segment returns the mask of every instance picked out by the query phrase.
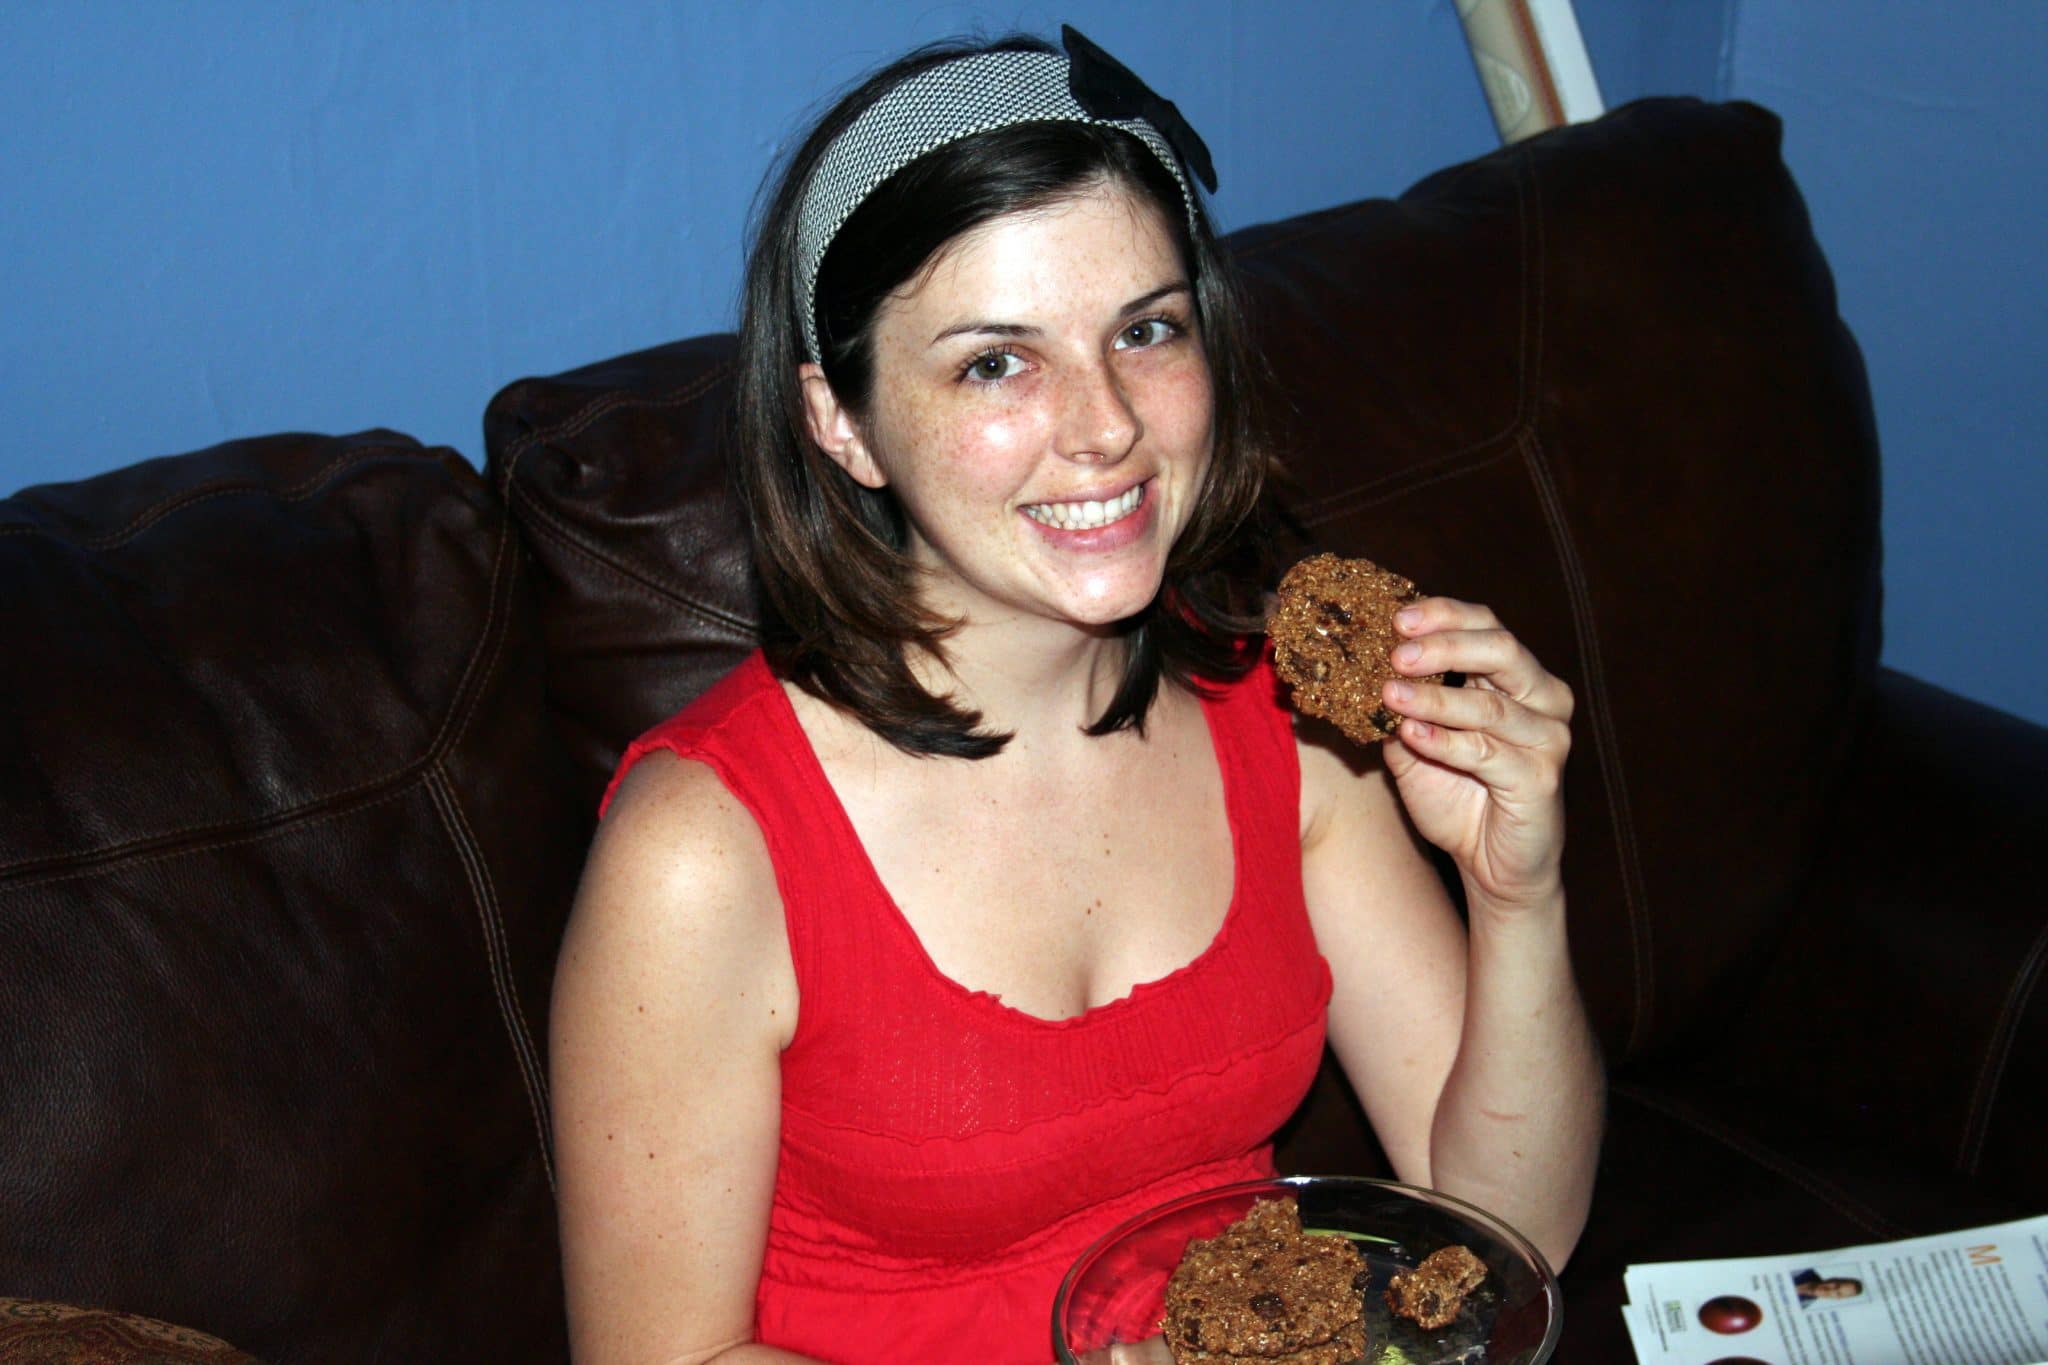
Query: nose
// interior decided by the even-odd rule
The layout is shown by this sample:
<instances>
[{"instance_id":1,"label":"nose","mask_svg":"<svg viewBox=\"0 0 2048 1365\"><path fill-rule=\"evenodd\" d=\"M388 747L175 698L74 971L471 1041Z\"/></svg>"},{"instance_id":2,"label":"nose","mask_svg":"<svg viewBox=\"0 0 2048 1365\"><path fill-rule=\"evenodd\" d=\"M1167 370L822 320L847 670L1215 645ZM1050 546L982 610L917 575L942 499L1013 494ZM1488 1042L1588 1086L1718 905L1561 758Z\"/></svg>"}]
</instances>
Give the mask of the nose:
<instances>
[{"instance_id":1,"label":"nose","mask_svg":"<svg viewBox=\"0 0 2048 1365\"><path fill-rule=\"evenodd\" d=\"M1058 439L1059 454L1078 463L1109 465L1121 462L1143 435L1143 423L1112 368L1104 362L1070 371Z\"/></svg>"}]
</instances>

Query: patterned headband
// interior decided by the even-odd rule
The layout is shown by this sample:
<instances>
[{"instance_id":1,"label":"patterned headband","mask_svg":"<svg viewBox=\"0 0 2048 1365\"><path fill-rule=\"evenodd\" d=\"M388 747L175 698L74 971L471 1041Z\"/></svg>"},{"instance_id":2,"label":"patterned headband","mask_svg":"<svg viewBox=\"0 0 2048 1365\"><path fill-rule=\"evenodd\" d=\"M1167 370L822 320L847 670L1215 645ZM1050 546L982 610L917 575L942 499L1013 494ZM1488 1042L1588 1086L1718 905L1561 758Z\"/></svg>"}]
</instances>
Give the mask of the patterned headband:
<instances>
[{"instance_id":1,"label":"patterned headband","mask_svg":"<svg viewBox=\"0 0 2048 1365\"><path fill-rule=\"evenodd\" d=\"M797 220L797 280L807 358L822 360L816 327L816 284L822 261L835 235L869 194L897 171L932 150L970 135L1028 122L1075 122L1121 129L1148 146L1179 184L1192 227L1199 230L1196 201L1187 179L1189 169L1213 193L1217 182L1208 150L1171 102L1159 97L1123 65L1068 25L1061 29L1065 55L1036 51L1000 51L973 55L939 65L900 82L860 114L829 146L809 178Z\"/></svg>"}]
</instances>

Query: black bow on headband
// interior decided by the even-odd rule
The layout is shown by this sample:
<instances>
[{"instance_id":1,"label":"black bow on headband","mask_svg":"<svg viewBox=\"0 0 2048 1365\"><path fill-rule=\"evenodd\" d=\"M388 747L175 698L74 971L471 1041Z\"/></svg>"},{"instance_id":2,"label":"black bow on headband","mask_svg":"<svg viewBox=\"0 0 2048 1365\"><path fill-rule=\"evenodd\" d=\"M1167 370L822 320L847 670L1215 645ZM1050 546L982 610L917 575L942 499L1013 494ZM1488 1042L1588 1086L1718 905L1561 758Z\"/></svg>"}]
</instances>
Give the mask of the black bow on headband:
<instances>
[{"instance_id":1,"label":"black bow on headband","mask_svg":"<svg viewBox=\"0 0 2048 1365\"><path fill-rule=\"evenodd\" d=\"M1070 63L1069 87L1076 101L1095 118L1114 120L1141 118L1152 125L1211 194L1217 190L1217 179L1208 147L1171 102L1158 95L1131 70L1071 26L1062 25L1062 43Z\"/></svg>"}]
</instances>

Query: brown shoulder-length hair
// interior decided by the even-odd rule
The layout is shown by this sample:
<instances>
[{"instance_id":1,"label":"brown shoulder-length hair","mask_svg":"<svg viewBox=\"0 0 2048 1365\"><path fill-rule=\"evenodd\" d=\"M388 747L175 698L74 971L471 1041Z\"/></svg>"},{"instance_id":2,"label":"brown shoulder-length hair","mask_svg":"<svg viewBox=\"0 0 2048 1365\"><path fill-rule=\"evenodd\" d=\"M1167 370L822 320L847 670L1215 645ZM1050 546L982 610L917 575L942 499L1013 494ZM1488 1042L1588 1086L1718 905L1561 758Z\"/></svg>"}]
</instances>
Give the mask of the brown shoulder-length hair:
<instances>
[{"instance_id":1,"label":"brown shoulder-length hair","mask_svg":"<svg viewBox=\"0 0 2048 1365\"><path fill-rule=\"evenodd\" d=\"M838 401L857 416L868 411L873 389L872 326L879 306L959 234L1002 215L1029 210L1108 181L1152 203L1171 229L1190 277L1214 396L1214 452L1193 516L1169 554L1161 591L1145 610L1118 626L1129 642L1123 678L1089 735L1142 726L1163 676L1186 688L1242 676L1252 659L1240 639L1257 625L1267 536L1255 529L1269 449L1256 408L1239 288L1198 200L1191 219L1179 185L1148 147L1122 130L1080 123L1031 122L973 135L924 154L874 190L838 231L819 269L815 319L823 371ZM809 435L797 367L806 360L796 269L798 212L810 174L835 137L895 84L943 62L991 50L1052 50L1035 37L1012 37L992 43L947 42L918 49L866 78L823 116L768 186L748 259L737 380L737 480L765 596L764 647L773 669L909 753L977 758L997 753L1009 736L980 730L981 717L925 690L908 664L913 648L943 659L943 639L956 625L919 605L904 515L891 490L861 487Z\"/></svg>"}]
</instances>

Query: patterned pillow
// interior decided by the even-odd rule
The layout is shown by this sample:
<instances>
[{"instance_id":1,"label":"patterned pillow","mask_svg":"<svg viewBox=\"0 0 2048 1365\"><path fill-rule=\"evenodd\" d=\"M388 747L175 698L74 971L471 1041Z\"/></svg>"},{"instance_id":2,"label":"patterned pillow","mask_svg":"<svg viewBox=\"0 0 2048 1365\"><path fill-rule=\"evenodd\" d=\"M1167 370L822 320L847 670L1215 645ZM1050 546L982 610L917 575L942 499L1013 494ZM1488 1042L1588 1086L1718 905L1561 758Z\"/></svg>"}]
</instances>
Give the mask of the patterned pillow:
<instances>
[{"instance_id":1,"label":"patterned pillow","mask_svg":"<svg viewBox=\"0 0 2048 1365\"><path fill-rule=\"evenodd\" d=\"M148 1318L45 1301L0 1297L0 1359L17 1365L262 1365L255 1358L205 1333Z\"/></svg>"}]
</instances>

